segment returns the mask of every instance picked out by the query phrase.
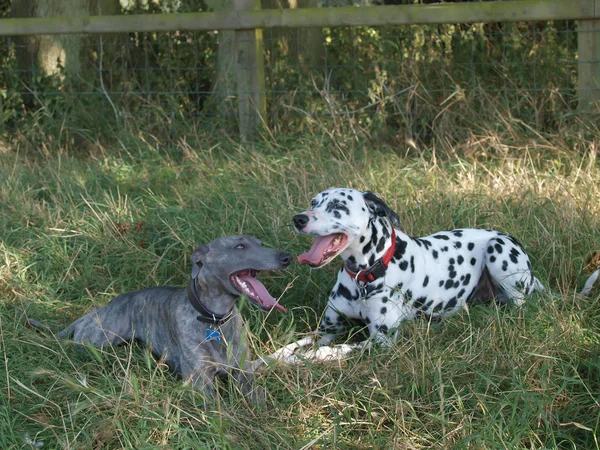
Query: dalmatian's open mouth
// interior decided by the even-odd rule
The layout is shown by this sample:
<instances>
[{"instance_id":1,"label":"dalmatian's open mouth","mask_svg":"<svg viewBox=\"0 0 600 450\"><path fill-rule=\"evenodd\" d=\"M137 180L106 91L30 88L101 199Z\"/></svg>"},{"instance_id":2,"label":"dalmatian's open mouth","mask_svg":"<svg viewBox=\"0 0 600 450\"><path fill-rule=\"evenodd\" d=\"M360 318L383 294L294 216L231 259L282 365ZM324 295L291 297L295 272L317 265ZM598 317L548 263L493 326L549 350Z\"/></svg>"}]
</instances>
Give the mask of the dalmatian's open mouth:
<instances>
[{"instance_id":1,"label":"dalmatian's open mouth","mask_svg":"<svg viewBox=\"0 0 600 450\"><path fill-rule=\"evenodd\" d=\"M287 312L286 308L278 303L276 299L272 297L265 287L256 277L258 275L259 271L251 269L239 271L230 275L230 279L234 287L241 293L245 295L250 299L252 303L264 310L269 311L272 309L276 309L282 312Z\"/></svg>"},{"instance_id":2,"label":"dalmatian's open mouth","mask_svg":"<svg viewBox=\"0 0 600 450\"><path fill-rule=\"evenodd\" d=\"M348 236L343 233L336 233L326 236L318 236L314 241L310 250L296 257L301 264L307 264L314 268L318 268L327 264L338 255L346 248L348 240Z\"/></svg>"}]
</instances>

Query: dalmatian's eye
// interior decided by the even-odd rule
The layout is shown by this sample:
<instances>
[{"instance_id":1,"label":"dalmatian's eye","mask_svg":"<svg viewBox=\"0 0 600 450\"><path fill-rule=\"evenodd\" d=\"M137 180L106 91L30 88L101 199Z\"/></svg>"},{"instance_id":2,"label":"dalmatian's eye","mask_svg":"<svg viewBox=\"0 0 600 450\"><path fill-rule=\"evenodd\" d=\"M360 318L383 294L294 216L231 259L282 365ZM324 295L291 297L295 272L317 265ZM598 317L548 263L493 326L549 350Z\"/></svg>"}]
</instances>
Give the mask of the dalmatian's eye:
<instances>
[{"instance_id":1,"label":"dalmatian's eye","mask_svg":"<svg viewBox=\"0 0 600 450\"><path fill-rule=\"evenodd\" d=\"M246 245L242 243L238 244L235 248L236 249L245 249L246 247Z\"/></svg>"},{"instance_id":2,"label":"dalmatian's eye","mask_svg":"<svg viewBox=\"0 0 600 450\"><path fill-rule=\"evenodd\" d=\"M318 202L314 199L311 202L311 208L313 208L317 206Z\"/></svg>"}]
</instances>

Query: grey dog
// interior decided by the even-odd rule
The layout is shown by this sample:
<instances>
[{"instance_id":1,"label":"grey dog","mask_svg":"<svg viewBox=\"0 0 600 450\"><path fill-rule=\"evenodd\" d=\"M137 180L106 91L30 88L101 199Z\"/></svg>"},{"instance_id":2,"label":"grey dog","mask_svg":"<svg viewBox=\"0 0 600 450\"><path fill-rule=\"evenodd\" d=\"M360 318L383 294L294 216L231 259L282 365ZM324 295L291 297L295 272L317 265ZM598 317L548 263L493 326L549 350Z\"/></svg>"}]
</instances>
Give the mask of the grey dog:
<instances>
[{"instance_id":1,"label":"grey dog","mask_svg":"<svg viewBox=\"0 0 600 450\"><path fill-rule=\"evenodd\" d=\"M156 357L162 358L173 371L189 381L194 388L205 392L208 398L214 396L214 378L231 374L239 383L243 393L256 402L262 400L262 392L254 387L254 371L247 344L243 338L243 321L236 306L236 301L241 294L246 295L253 304L266 311L276 309L286 313L285 308L276 301L256 278L259 271L284 269L292 262L292 256L279 250L264 247L258 238L243 235L221 237L206 245L199 246L192 255L192 276L187 288L156 287L119 295L102 308L93 310L75 321L56 335L62 338L71 337L76 343L89 343L100 348L110 344L116 345L133 340L141 341L148 346ZM48 329L44 323L29 319L29 325Z\"/></svg>"}]
</instances>

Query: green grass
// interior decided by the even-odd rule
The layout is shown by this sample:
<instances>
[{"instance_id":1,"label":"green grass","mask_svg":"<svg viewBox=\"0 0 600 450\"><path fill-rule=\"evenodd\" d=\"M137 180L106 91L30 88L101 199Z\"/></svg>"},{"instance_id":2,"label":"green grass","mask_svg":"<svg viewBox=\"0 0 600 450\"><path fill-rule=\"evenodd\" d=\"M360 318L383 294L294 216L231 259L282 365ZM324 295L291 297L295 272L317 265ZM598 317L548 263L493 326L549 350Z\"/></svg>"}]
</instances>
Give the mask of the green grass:
<instances>
[{"instance_id":1,"label":"green grass","mask_svg":"<svg viewBox=\"0 0 600 450\"><path fill-rule=\"evenodd\" d=\"M597 288L588 299L576 299L574 293L583 283L585 260L590 251L600 249L600 169L596 160L600 136L596 127L574 123L553 135L544 135L505 118L501 128L477 124L467 138L394 148L342 130L318 128L299 137L266 135L254 145L241 145L229 139L191 132L166 151L152 135L124 133L107 143L88 138L80 148L63 135L40 146L41 139L15 138L0 149L0 449L31 448L25 438L44 443L44 449L155 448L265 449L270 448L411 449L415 448L490 449L598 448L600 399L600 300ZM355 355L341 363L316 363L301 367L271 366L259 377L268 394L265 407L253 408L230 383L222 383L219 402L204 408L202 396L174 378L142 348L135 345L102 351L75 346L23 326L26 316L61 325L106 302L118 293L160 284L183 285L190 270L190 255L195 245L225 234L246 233L258 236L267 244L297 254L307 249L310 240L291 231L291 216L307 207L311 196L323 189L335 185L375 190L398 212L404 232L418 236L453 227L489 227L515 234L530 252L536 272L551 292L532 298L523 309L479 306L454 317L435 330L420 321L408 325L399 342L391 348ZM315 272L296 264L283 273L263 274L264 283L291 311L266 316L242 302L254 354L266 354L316 327L339 264Z\"/></svg>"}]
</instances>

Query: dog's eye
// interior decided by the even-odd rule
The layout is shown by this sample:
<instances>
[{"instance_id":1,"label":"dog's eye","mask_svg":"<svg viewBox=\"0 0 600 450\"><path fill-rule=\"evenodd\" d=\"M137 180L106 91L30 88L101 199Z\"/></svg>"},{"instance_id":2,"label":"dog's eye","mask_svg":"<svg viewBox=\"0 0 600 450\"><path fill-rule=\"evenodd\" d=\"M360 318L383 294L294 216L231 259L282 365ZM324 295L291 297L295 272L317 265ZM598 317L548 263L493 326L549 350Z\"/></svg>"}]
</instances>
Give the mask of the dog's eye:
<instances>
[{"instance_id":1,"label":"dog's eye","mask_svg":"<svg viewBox=\"0 0 600 450\"><path fill-rule=\"evenodd\" d=\"M238 244L235 248L236 249L245 249L246 247L246 245L242 243Z\"/></svg>"},{"instance_id":2,"label":"dog's eye","mask_svg":"<svg viewBox=\"0 0 600 450\"><path fill-rule=\"evenodd\" d=\"M317 201L313 199L311 202L311 208L312 208L316 207L318 202Z\"/></svg>"}]
</instances>

